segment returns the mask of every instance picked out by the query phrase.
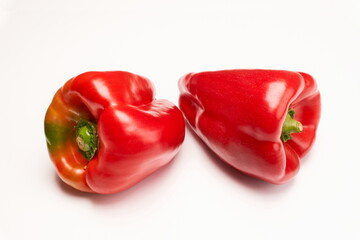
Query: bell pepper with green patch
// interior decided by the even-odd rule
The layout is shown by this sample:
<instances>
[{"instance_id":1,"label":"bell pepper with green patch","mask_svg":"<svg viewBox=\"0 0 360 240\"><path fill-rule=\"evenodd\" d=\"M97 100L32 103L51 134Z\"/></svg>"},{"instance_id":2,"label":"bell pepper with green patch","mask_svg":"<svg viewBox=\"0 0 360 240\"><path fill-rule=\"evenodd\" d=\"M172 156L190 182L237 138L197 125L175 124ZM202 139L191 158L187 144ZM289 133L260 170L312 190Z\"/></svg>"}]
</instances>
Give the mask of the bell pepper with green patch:
<instances>
[{"instance_id":1,"label":"bell pepper with green patch","mask_svg":"<svg viewBox=\"0 0 360 240\"><path fill-rule=\"evenodd\" d=\"M57 91L47 111L45 118L45 132L49 154L60 178L69 185L81 191L105 194L122 191L134 185L172 160L178 151L184 139L185 130L184 121L181 111L172 103L166 100L154 100L154 89L152 84L148 79L132 73L120 71L110 72L87 72L71 79L61 88Z\"/></svg>"}]
</instances>

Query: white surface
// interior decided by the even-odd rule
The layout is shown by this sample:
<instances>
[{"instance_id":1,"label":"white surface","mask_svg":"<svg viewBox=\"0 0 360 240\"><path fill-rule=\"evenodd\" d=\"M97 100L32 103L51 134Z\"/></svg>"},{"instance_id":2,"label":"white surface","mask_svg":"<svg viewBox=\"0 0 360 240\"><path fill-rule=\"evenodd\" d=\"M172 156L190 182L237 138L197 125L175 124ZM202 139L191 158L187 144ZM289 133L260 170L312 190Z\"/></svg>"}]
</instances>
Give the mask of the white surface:
<instances>
[{"instance_id":1,"label":"white surface","mask_svg":"<svg viewBox=\"0 0 360 240\"><path fill-rule=\"evenodd\" d=\"M0 239L302 239L360 239L360 171L358 114L360 99L360 2L356 0L252 1L185 1L108 0L92 1L0 0L0 83L1 129L0 146L1 152L0 197ZM180 76L191 71L219 70L230 68L262 68L294 70L308 72L316 78L322 95L323 109L317 141L310 155L305 159L297 177L286 185L276 186L246 177L222 163L203 146L189 130L180 153L171 164L125 192L104 196L80 193L66 186L59 181L47 154L43 126L44 114L55 92L67 79L89 70L125 70L146 76L154 82L158 97L177 102L178 93L177 81Z\"/></svg>"}]
</instances>

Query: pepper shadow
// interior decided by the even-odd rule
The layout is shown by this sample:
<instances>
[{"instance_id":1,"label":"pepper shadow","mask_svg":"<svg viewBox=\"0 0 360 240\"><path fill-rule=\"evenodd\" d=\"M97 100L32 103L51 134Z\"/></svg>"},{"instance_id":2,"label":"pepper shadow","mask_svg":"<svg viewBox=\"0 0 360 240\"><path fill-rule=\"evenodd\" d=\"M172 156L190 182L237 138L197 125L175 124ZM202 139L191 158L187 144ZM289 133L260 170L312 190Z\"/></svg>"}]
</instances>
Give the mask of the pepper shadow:
<instances>
[{"instance_id":1,"label":"pepper shadow","mask_svg":"<svg viewBox=\"0 0 360 240\"><path fill-rule=\"evenodd\" d=\"M202 140L192 129L187 123L188 132L190 132L192 137L196 140L197 144L201 147L209 160L214 164L226 175L232 180L236 182L240 185L256 192L264 194L280 194L290 189L295 182L295 180L291 180L284 184L280 185L272 184L256 178L247 175L241 172L219 158Z\"/></svg>"}]
</instances>

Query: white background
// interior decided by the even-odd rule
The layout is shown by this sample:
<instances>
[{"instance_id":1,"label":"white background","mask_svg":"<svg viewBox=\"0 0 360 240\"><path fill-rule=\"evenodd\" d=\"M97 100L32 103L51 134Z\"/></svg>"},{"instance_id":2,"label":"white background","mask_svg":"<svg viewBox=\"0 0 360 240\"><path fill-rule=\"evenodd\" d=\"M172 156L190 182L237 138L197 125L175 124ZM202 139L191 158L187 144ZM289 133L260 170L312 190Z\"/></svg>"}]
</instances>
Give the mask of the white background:
<instances>
[{"instance_id":1,"label":"white background","mask_svg":"<svg viewBox=\"0 0 360 240\"><path fill-rule=\"evenodd\" d=\"M90 0L66 0L58 1L36 0L0 0L0 104L1 108L0 163L0 239L302 239L360 239L360 159L359 155L360 51L360 2L356 0L309 0L297 1L275 0L202 1ZM110 195L85 194L72 189L59 181L48 155L43 130L44 114L56 90L70 78L88 70L125 70L145 76L152 80L157 90L157 98L165 98L177 103L178 94L177 81L183 74L194 71L216 70L233 68L253 68L282 69L307 72L314 76L318 83L322 96L323 109L317 140L311 152L304 160L299 173L293 181L279 186L270 184L244 176L221 162L187 129L185 141L178 155L171 164L152 175L134 187L121 193Z\"/></svg>"}]
</instances>

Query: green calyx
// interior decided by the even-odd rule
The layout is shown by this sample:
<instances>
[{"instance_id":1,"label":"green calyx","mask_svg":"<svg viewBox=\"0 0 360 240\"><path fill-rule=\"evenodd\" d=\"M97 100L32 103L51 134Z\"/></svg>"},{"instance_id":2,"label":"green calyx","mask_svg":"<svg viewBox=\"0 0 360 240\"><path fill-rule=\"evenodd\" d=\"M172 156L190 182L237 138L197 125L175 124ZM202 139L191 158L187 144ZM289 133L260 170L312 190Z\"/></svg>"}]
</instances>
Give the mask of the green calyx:
<instances>
[{"instance_id":1,"label":"green calyx","mask_svg":"<svg viewBox=\"0 0 360 240\"><path fill-rule=\"evenodd\" d=\"M291 135L293 133L298 133L302 132L303 129L303 125L298 121L294 119L295 112L293 109L289 109L284 122L283 124L281 137L280 137L283 142L286 142L292 138Z\"/></svg>"},{"instance_id":2,"label":"green calyx","mask_svg":"<svg viewBox=\"0 0 360 240\"><path fill-rule=\"evenodd\" d=\"M97 150L98 150L99 141L98 139L97 128L95 124L89 121L82 119L81 118L75 127L76 133L76 141L79 148L79 150L87 160L91 160L94 156L95 155Z\"/></svg>"}]
</instances>

